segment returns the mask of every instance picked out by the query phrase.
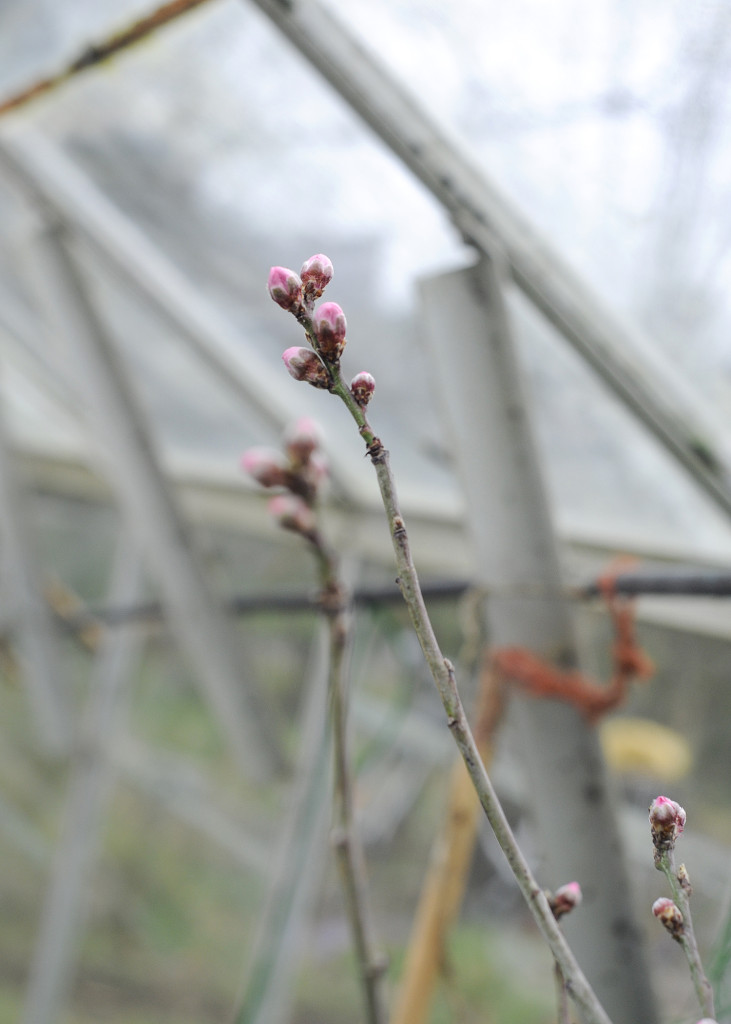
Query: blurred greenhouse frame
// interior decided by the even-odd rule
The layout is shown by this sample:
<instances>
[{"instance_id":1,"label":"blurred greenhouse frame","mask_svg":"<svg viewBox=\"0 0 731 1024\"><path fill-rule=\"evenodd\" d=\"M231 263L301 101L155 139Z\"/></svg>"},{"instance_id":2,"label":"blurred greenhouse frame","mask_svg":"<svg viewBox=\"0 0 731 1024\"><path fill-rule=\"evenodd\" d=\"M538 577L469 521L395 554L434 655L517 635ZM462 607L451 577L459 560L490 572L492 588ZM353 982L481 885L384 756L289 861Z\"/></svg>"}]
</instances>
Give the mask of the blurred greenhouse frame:
<instances>
[{"instance_id":1,"label":"blurred greenhouse frame","mask_svg":"<svg viewBox=\"0 0 731 1024\"><path fill-rule=\"evenodd\" d=\"M322 424L332 477L324 517L357 596L352 668L352 727L358 775L358 813L371 875L373 910L395 993L415 907L444 808L453 749L395 585L389 536L370 469L338 403L289 379L279 357L299 337L265 292L268 268L326 252L336 267L328 295L347 310L346 366L376 376L372 419L390 452L420 572L447 656L463 662L466 705L475 701L476 673L468 667L476 593L482 596L481 639L525 645L607 679L612 639L602 602L577 597L619 554L635 556L638 574L731 574L731 301L729 297L729 10L722 4L488 2L212 0L166 5L160 27L139 2L10 0L0 12L0 385L0 585L2 589L0 816L2 927L0 931L0 1023L230 1021L276 869L293 890L275 977L250 1024L358 1020L358 994L328 848L327 786L322 782L302 859L276 867L290 810L316 763L322 653L308 553L268 520L263 499L238 468L244 448L277 444L288 422L305 414ZM565 927L616 1024L691 1018L690 986L649 913L658 885L646 823L648 801L665 791L689 810L685 850L704 955L721 978L731 919L729 681L731 638L728 597L643 595L636 603L640 639L657 672L595 731L566 705L513 697L496 746L493 777L538 876L548 887L580 877L586 904ZM430 1020L551 1020L551 959L535 938L493 839L481 826L462 912ZM731 1021L729 992L717 1019Z\"/></svg>"}]
</instances>

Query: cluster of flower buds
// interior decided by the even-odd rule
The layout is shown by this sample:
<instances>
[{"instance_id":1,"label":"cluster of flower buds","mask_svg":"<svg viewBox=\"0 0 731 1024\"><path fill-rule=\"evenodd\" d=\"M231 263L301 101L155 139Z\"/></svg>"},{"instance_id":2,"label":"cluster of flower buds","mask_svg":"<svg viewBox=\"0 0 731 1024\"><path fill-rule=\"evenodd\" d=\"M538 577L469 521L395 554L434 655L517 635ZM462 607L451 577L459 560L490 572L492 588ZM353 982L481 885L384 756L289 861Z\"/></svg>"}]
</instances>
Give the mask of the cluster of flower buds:
<instances>
[{"instance_id":1,"label":"cluster of flower buds","mask_svg":"<svg viewBox=\"0 0 731 1024\"><path fill-rule=\"evenodd\" d=\"M246 451L241 460L241 466L252 478L267 489L285 491L272 498L269 504L269 510L273 517L282 527L310 536L316 531L317 524L313 508L328 473L327 462L321 447L321 430L311 418L303 417L293 423L284 433L283 452L267 448L253 448Z\"/></svg>"},{"instance_id":2,"label":"cluster of flower buds","mask_svg":"<svg viewBox=\"0 0 731 1024\"><path fill-rule=\"evenodd\" d=\"M673 900L665 897L661 897L654 902L652 906L652 912L675 940L680 941L683 937L685 928L683 916L679 908Z\"/></svg>"},{"instance_id":3,"label":"cluster of flower buds","mask_svg":"<svg viewBox=\"0 0 731 1024\"><path fill-rule=\"evenodd\" d=\"M299 274L289 268L277 266L271 268L268 280L268 289L272 298L279 306L293 314L305 327L313 344L312 348L294 346L287 349L282 357L288 371L293 378L321 389L329 389L333 381L331 369L338 366L346 344L347 321L342 309L336 302L324 302L315 311L314 304L333 277L333 264L326 255L316 254L305 261ZM371 374L363 371L351 380L350 391L357 404L363 408L368 404L375 388L375 381Z\"/></svg>"},{"instance_id":4,"label":"cluster of flower buds","mask_svg":"<svg viewBox=\"0 0 731 1024\"><path fill-rule=\"evenodd\" d=\"M686 812L678 803L664 796L658 796L652 803L649 809L649 816L652 838L656 853L656 863L663 854L673 849L677 838L683 832L686 821Z\"/></svg>"},{"instance_id":5,"label":"cluster of flower buds","mask_svg":"<svg viewBox=\"0 0 731 1024\"><path fill-rule=\"evenodd\" d=\"M558 920L571 911L581 903L582 897L582 892L578 882L572 881L560 887L556 890L555 894L547 893L548 902L556 920Z\"/></svg>"}]
</instances>

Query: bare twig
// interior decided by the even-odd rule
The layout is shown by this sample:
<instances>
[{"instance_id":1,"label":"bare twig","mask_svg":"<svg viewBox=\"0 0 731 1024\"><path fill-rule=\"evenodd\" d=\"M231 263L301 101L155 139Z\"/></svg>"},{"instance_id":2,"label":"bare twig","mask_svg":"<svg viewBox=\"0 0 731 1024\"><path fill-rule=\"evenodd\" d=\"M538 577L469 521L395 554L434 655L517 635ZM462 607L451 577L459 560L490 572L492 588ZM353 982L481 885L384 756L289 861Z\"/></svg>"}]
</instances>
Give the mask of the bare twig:
<instances>
[{"instance_id":1,"label":"bare twig","mask_svg":"<svg viewBox=\"0 0 731 1024\"><path fill-rule=\"evenodd\" d=\"M387 963L377 952L369 915L364 861L354 826L353 788L347 739L346 654L349 631L346 597L338 575L337 560L316 531L309 539L316 554L322 582L322 609L328 620L329 636L329 657L328 680L334 763L333 820L332 843L338 862L356 959L365 1001L368 1024L385 1024L386 1014L382 982Z\"/></svg>"},{"instance_id":2,"label":"bare twig","mask_svg":"<svg viewBox=\"0 0 731 1024\"><path fill-rule=\"evenodd\" d=\"M344 329L335 340L341 343L334 355L322 349L312 317L313 301L302 301L300 278L283 268L275 268L270 275L270 290L275 301L292 311L304 329L311 346L321 361L320 368L301 361L295 368L303 379L338 396L345 404L356 424L376 473L391 534L398 572L398 581L425 658L444 706L448 724L479 797L480 802L526 901L564 977L569 994L583 1013L586 1024L609 1024L609 1019L558 926L545 894L538 885L516 840L483 763L464 711L457 687L453 666L441 651L428 614L411 553L406 527L401 513L387 450L371 428L365 413L365 402L359 402L343 380L340 372L339 357L344 341ZM334 340L330 324L326 324L328 342ZM334 324L336 309L328 313Z\"/></svg>"},{"instance_id":3,"label":"bare twig","mask_svg":"<svg viewBox=\"0 0 731 1024\"><path fill-rule=\"evenodd\" d=\"M271 498L269 509L282 527L297 533L308 542L316 558L320 584L318 606L328 625L327 677L334 770L332 843L340 872L355 955L363 991L367 1024L386 1024L382 981L387 961L376 953L367 903L365 867L354 824L354 801L347 742L346 684L347 656L350 635L348 598L340 576L337 556L324 541L315 508L321 483L327 468L319 446L319 430L313 421L305 418L294 423L285 436L284 454L265 449L249 449L242 458L242 467L264 487L286 492Z\"/></svg>"},{"instance_id":4,"label":"bare twig","mask_svg":"<svg viewBox=\"0 0 731 1024\"><path fill-rule=\"evenodd\" d=\"M39 80L0 102L0 116L17 109L57 88L79 73L99 64L111 56L147 37L162 26L208 1L206 0L170 0L152 13L145 16L126 28L116 31L110 36L98 42L89 44L72 62L59 71Z\"/></svg>"},{"instance_id":5,"label":"bare twig","mask_svg":"<svg viewBox=\"0 0 731 1024\"><path fill-rule=\"evenodd\" d=\"M669 848L659 853L656 862L656 867L664 873L671 887L672 898L682 915L683 925L682 932L677 940L686 956L694 988L702 1011L707 1018L714 1018L714 1000L712 987L705 973L701 960L691 916L690 901L691 887L684 863L678 869L675 863L674 848Z\"/></svg>"}]
</instances>

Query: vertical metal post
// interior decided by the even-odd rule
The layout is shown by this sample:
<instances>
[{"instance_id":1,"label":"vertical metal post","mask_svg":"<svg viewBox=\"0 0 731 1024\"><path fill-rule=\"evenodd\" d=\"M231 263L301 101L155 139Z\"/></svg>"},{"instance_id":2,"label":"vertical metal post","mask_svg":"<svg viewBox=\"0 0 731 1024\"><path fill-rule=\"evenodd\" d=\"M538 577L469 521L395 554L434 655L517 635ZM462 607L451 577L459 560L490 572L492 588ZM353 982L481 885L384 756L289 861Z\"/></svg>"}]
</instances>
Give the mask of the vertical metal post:
<instances>
[{"instance_id":1,"label":"vertical metal post","mask_svg":"<svg viewBox=\"0 0 731 1024\"><path fill-rule=\"evenodd\" d=\"M104 469L128 523L146 555L177 641L186 653L204 688L234 757L251 778L264 778L269 756L256 723L255 703L241 681L235 629L210 591L191 536L163 474L150 429L128 373L95 308L79 268L71 240L64 226L55 222L33 240L33 281L50 323L64 345L64 357L82 414L103 459Z\"/></svg>"},{"instance_id":2,"label":"vertical metal post","mask_svg":"<svg viewBox=\"0 0 731 1024\"><path fill-rule=\"evenodd\" d=\"M140 647L141 633L133 628L118 627L114 632L105 634L92 674L89 699L82 722L78 749L71 775L60 840L55 852L30 974L24 1017L25 1024L53 1024L62 1019L71 986L104 815L112 789L114 773L109 755L111 744L119 727L125 689ZM126 538L118 550L109 599L118 602L138 601L141 591L142 573L138 548Z\"/></svg>"},{"instance_id":3,"label":"vertical metal post","mask_svg":"<svg viewBox=\"0 0 731 1024\"><path fill-rule=\"evenodd\" d=\"M324 622L314 637L304 688L306 694L295 780L271 870L266 901L252 944L242 1000L236 1016L237 1024L285 1024L291 1017L294 978L299 964L302 939L327 859L328 826L331 807L329 778L330 774L331 742L328 722L327 689L328 633Z\"/></svg>"},{"instance_id":4,"label":"vertical metal post","mask_svg":"<svg viewBox=\"0 0 731 1024\"><path fill-rule=\"evenodd\" d=\"M3 615L17 638L18 648L41 746L50 755L57 756L69 752L72 733L72 723L68 699L52 614L43 596L42 576L32 535L32 526L7 435L4 413L0 407L0 529L3 547L3 564L10 578L4 592L11 597L11 615Z\"/></svg>"},{"instance_id":5,"label":"vertical metal post","mask_svg":"<svg viewBox=\"0 0 731 1024\"><path fill-rule=\"evenodd\" d=\"M488 622L490 639L496 646L520 645L565 668L577 663L570 608L561 594L561 576L551 517L503 291L503 282L493 261L484 256L476 266L425 281L422 288L426 337L466 499L468 521L474 540L476 581L489 589ZM521 755L529 773L535 814L546 863L545 885L553 887L574 879L581 883L585 898L580 910L567 919L566 932L583 969L615 1024L652 1024L656 1018L640 933L633 919L630 890L596 733L571 706L516 696L522 746Z\"/></svg>"}]
</instances>

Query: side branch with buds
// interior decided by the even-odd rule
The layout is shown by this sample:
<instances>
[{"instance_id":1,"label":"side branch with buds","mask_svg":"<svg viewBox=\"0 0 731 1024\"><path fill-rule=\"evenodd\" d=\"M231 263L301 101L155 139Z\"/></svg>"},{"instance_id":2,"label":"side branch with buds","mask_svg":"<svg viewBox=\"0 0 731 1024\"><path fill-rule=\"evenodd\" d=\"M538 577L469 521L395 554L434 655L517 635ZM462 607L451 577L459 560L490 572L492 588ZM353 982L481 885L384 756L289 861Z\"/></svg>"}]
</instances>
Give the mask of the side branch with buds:
<instances>
[{"instance_id":1,"label":"side branch with buds","mask_svg":"<svg viewBox=\"0 0 731 1024\"><path fill-rule=\"evenodd\" d=\"M672 898L659 898L653 903L652 911L671 936L682 948L687 960L691 976L701 1010L709 1018L714 1018L714 1003L712 987L703 969L692 922L689 900L692 890L688 873L684 863L675 868L675 843L684 830L686 822L686 812L678 803L664 796L658 796L650 806L649 816L656 868L664 873L671 888Z\"/></svg>"},{"instance_id":2,"label":"side branch with buds","mask_svg":"<svg viewBox=\"0 0 731 1024\"><path fill-rule=\"evenodd\" d=\"M285 435L284 454L268 449L251 449L242 456L242 468L264 487L284 491L270 498L269 511L281 527L300 534L309 544L316 560L320 581L320 607L327 619L329 636L328 687L334 768L332 843L339 869L356 960L360 974L367 1024L386 1024L382 981L387 961L376 952L368 908L364 863L354 824L353 787L347 745L346 660L349 632L347 595L339 577L338 558L323 538L317 515L317 501L327 468L320 446L320 430L312 420L303 417Z\"/></svg>"},{"instance_id":3,"label":"side branch with buds","mask_svg":"<svg viewBox=\"0 0 731 1024\"><path fill-rule=\"evenodd\" d=\"M610 1024L608 1017L580 968L558 925L547 896L537 883L516 841L483 763L463 709L452 665L442 654L427 611L410 549L407 531L399 505L387 451L371 427L366 414L367 405L373 394L376 383L367 371L358 374L347 386L341 374L340 362L346 343L347 324L344 313L337 304L328 302L315 309L315 303L332 277L332 266L325 256L316 256L306 262L300 275L284 267L272 267L268 282L269 292L275 302L294 316L303 329L310 348L288 348L283 357L288 371L295 378L337 395L344 403L356 424L376 473L390 529L398 572L398 582L423 652L443 704L448 725L462 756L483 808L537 924L551 950L567 991L580 1010L586 1024Z\"/></svg>"}]
</instances>

